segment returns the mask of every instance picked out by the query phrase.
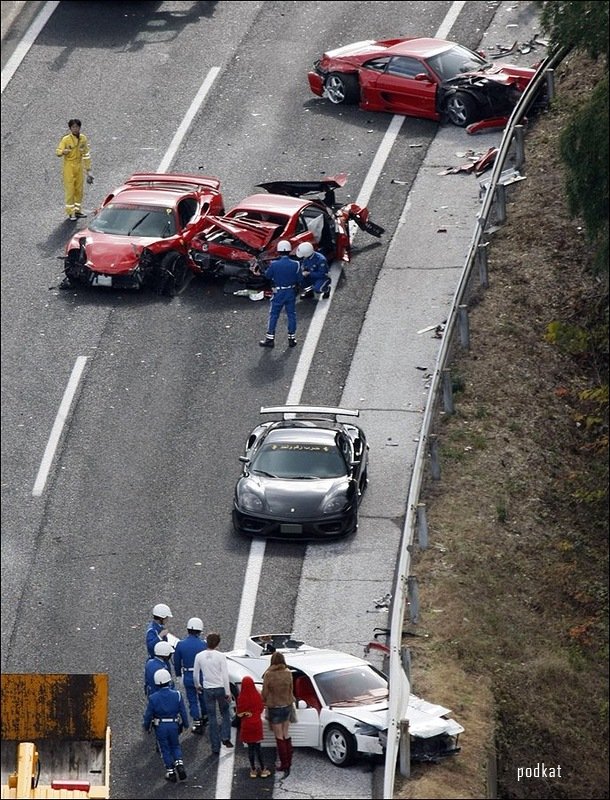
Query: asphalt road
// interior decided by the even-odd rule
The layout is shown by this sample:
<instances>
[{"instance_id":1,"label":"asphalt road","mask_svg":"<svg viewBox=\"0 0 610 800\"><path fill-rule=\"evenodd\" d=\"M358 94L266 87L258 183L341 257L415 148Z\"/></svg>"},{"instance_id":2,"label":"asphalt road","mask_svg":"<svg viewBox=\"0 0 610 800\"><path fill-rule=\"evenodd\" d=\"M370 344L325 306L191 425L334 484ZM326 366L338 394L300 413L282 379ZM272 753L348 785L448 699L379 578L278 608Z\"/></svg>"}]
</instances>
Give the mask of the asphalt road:
<instances>
[{"instance_id":1,"label":"asphalt road","mask_svg":"<svg viewBox=\"0 0 610 800\"><path fill-rule=\"evenodd\" d=\"M183 295L170 301L147 294L59 291L62 249L70 231L64 219L60 170L54 151L70 116L79 116L92 143L95 183L85 196L88 210L133 171L156 170L210 67L220 67L219 77L170 166L177 171L202 171L221 177L227 208L265 180L350 173L342 199L355 201L392 118L329 106L309 94L305 75L313 60L331 45L396 34L434 35L452 3L61 2L2 95L2 583L2 667L4 671L110 672L113 797L220 797L207 742L188 740L184 759L192 766L187 784L168 788L150 742L140 734L145 628L154 602L170 603L177 633L192 614L221 632L225 649L233 646L251 544L233 535L230 522L231 497L242 446L261 405L286 402L315 305L299 304L300 348L262 352L256 343L265 329L266 304L223 295L222 286L194 280ZM409 119L390 152L370 200L371 216L388 231L380 243L359 233L353 261L343 272L304 383L303 402L333 404L341 402L377 278L415 179L439 128L435 123ZM252 622L252 631L293 630L306 548L297 544L267 544ZM34 498L32 488L70 373L78 356L87 357L83 379L43 494ZM475 48L498 3L466 3L449 37ZM237 754L231 797L266 796L273 785L247 784L243 754ZM396 478L395 462L380 458L375 483L407 491L408 471ZM401 387L390 353L388 363L375 363L390 394ZM370 779L354 771L356 787L344 791L343 797L371 796ZM336 639L346 645L340 610L325 605L314 614L336 619ZM318 545L307 550L324 571L335 552ZM395 553L395 535L385 555L390 576ZM354 563L352 576L366 575L367 563ZM371 483L368 509L376 509L375 484ZM340 793L343 771L333 770L333 782ZM384 557L385 540L369 544ZM324 758L313 753L312 772ZM391 526L400 533L400 512Z\"/></svg>"}]
</instances>

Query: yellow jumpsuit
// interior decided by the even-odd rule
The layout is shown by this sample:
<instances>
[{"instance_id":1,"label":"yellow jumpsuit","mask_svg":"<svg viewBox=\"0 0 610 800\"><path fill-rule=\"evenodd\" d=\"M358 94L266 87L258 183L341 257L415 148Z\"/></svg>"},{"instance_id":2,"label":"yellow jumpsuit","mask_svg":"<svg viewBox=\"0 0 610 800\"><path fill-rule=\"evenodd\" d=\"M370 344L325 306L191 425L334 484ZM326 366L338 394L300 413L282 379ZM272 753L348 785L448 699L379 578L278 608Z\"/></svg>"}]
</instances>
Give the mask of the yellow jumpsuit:
<instances>
[{"instance_id":1,"label":"yellow jumpsuit","mask_svg":"<svg viewBox=\"0 0 610 800\"><path fill-rule=\"evenodd\" d=\"M84 171L89 172L91 167L91 158L87 136L81 133L78 137L71 133L67 133L61 140L56 150L56 155L64 158L63 169L63 177L65 193L65 206L66 214L70 217L81 211L83 195ZM71 151L67 155L63 151L67 148Z\"/></svg>"}]
</instances>

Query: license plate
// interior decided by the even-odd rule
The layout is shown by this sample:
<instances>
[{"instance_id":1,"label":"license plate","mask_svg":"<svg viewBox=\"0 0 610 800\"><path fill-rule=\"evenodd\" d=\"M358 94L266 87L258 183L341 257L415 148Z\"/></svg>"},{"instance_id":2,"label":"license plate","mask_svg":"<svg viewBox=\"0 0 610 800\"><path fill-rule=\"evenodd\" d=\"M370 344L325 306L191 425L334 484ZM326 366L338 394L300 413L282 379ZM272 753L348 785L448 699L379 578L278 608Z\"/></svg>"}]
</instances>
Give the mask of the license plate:
<instances>
[{"instance_id":1,"label":"license plate","mask_svg":"<svg viewBox=\"0 0 610 800\"><path fill-rule=\"evenodd\" d=\"M95 275L93 281L93 285L101 286L112 287L112 277L104 275Z\"/></svg>"},{"instance_id":2,"label":"license plate","mask_svg":"<svg viewBox=\"0 0 610 800\"><path fill-rule=\"evenodd\" d=\"M288 534L298 534L303 533L301 524L280 524L280 532Z\"/></svg>"}]
</instances>

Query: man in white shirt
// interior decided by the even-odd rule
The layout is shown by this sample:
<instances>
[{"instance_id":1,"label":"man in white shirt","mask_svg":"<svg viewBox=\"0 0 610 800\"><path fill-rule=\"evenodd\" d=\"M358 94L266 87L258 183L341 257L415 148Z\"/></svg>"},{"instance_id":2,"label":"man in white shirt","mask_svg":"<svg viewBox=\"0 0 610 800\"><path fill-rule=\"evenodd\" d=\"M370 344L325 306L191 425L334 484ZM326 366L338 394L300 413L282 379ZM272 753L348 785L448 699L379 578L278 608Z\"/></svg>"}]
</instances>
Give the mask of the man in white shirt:
<instances>
[{"instance_id":1,"label":"man in white shirt","mask_svg":"<svg viewBox=\"0 0 610 800\"><path fill-rule=\"evenodd\" d=\"M221 742L227 748L233 747L231 740L230 702L231 694L227 663L225 654L217 650L220 640L220 635L216 632L211 632L206 636L207 649L200 652L195 656L193 671L194 685L198 692L203 692L208 713L209 720L208 729L211 748L214 755L219 755ZM219 727L216 710L217 706L220 713L221 719Z\"/></svg>"}]
</instances>

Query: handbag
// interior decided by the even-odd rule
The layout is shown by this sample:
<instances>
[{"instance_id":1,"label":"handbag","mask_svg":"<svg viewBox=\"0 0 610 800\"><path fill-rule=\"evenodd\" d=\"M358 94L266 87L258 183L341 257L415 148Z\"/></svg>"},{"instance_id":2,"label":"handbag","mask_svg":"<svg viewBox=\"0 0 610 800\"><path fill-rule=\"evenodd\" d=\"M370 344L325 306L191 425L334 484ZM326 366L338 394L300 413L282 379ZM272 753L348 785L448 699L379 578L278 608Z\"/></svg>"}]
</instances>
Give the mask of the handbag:
<instances>
[{"instance_id":1,"label":"handbag","mask_svg":"<svg viewBox=\"0 0 610 800\"><path fill-rule=\"evenodd\" d=\"M290 705L289 722L292 723L296 723L297 721L297 717L295 704L294 702Z\"/></svg>"}]
</instances>

